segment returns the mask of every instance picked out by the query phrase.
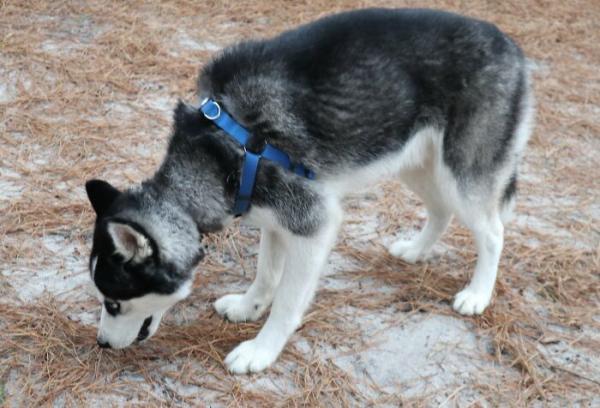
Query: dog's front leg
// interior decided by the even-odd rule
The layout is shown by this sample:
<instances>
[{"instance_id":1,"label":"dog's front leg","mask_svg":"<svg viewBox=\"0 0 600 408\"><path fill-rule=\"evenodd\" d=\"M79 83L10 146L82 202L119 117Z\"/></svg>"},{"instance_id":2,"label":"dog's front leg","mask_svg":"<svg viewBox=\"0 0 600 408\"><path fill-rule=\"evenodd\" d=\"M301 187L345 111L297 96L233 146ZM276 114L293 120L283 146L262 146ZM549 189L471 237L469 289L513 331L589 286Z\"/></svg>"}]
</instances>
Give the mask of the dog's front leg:
<instances>
[{"instance_id":1,"label":"dog's front leg","mask_svg":"<svg viewBox=\"0 0 600 408\"><path fill-rule=\"evenodd\" d=\"M273 300L274 292L279 283L284 265L285 249L280 237L276 232L265 229L261 229L261 236L256 277L249 289L243 294L232 294L226 295L218 299L215 303L215 308L218 313L232 322L254 321L260 318Z\"/></svg>"},{"instance_id":2,"label":"dog's front leg","mask_svg":"<svg viewBox=\"0 0 600 408\"><path fill-rule=\"evenodd\" d=\"M317 286L319 276L334 243L341 220L341 211L337 203L332 205L318 231L309 237L298 236L287 232L281 234L284 243L286 255L283 275L277 288L270 314L265 324L259 333L254 339L243 342L232 351L226 358L225 363L230 371L237 374L262 371L274 362L293 333L300 326L303 315L312 299Z\"/></svg>"}]
</instances>

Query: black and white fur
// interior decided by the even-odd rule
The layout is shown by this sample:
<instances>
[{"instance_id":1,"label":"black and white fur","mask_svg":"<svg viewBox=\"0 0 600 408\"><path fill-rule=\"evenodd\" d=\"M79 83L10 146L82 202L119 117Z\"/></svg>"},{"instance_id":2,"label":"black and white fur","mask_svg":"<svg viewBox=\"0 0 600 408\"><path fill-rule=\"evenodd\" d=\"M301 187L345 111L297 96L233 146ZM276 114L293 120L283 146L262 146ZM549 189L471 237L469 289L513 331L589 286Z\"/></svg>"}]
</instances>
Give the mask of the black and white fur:
<instances>
[{"instance_id":1,"label":"black and white fur","mask_svg":"<svg viewBox=\"0 0 600 408\"><path fill-rule=\"evenodd\" d=\"M317 173L317 180L301 178L263 159L260 166L250 212L243 217L262 231L256 278L246 293L226 295L215 302L217 312L232 321L258 320L271 305L270 315L256 338L241 343L226 357L226 366L234 373L260 372L274 362L301 320L317 288L318 279L336 239L343 214L341 200L346 194L379 181L397 177L422 198L428 212L427 224L413 240L394 242L389 252L409 262L423 261L454 215L473 232L479 256L471 282L455 296L453 308L463 315L481 314L492 297L503 240L503 216L509 213L516 188L517 166L531 130L533 107L528 65L519 47L492 24L440 11L405 9L366 9L327 17L269 40L244 42L226 49L202 70L199 80L199 98L212 97L253 135L252 144L258 150L267 141ZM174 129L165 160L152 178L122 193L103 181L89 181L86 187L97 217L90 267L103 307L98 339L100 345L120 348L154 334L165 310L190 293L194 267L202 257L201 236L226 227L233 218L231 211L238 183L243 150L195 108L180 103L174 114Z\"/></svg>"}]
</instances>

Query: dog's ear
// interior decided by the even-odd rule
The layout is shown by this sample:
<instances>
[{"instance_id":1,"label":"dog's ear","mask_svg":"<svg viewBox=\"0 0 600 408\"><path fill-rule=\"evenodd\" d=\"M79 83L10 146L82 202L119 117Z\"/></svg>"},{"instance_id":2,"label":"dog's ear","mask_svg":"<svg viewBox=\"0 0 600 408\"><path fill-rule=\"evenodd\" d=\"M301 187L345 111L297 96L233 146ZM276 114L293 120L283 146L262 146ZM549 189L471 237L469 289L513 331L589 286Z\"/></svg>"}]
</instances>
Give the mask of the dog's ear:
<instances>
[{"instance_id":1,"label":"dog's ear","mask_svg":"<svg viewBox=\"0 0 600 408\"><path fill-rule=\"evenodd\" d=\"M148 238L142 233L127 224L116 222L109 222L107 228L109 234L113 242L116 252L122 256L127 261L132 260L139 263L153 254L152 247Z\"/></svg>"},{"instance_id":2,"label":"dog's ear","mask_svg":"<svg viewBox=\"0 0 600 408\"><path fill-rule=\"evenodd\" d=\"M106 181L93 179L86 182L85 187L89 200L98 217L102 216L121 193L121 192Z\"/></svg>"}]
</instances>

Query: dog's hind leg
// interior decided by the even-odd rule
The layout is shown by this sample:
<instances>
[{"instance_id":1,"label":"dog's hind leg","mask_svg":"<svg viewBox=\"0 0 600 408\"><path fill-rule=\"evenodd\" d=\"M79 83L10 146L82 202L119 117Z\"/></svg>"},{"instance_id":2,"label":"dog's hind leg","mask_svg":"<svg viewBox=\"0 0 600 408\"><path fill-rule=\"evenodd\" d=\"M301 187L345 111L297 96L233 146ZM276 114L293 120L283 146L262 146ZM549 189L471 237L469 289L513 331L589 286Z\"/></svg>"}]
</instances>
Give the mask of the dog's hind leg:
<instances>
[{"instance_id":1,"label":"dog's hind leg","mask_svg":"<svg viewBox=\"0 0 600 408\"><path fill-rule=\"evenodd\" d=\"M488 206L467 204L459 210L457 208L457 216L473 233L477 249L478 256L474 273L470 283L461 291L455 297L453 308L458 312L465 315L481 314L490 302L495 284L499 261L503 245L503 235L504 229L498 209L497 200Z\"/></svg>"},{"instance_id":2,"label":"dog's hind leg","mask_svg":"<svg viewBox=\"0 0 600 408\"><path fill-rule=\"evenodd\" d=\"M412 263L425 259L434 245L445 230L451 218L452 213L446 204L440 188L436 184L431 171L423 170L412 170L409 172L405 172L402 178L406 185L419 196L423 201L427 210L427 220L425 225L421 231L411 240L399 240L390 245L389 250L391 255L401 258L407 262Z\"/></svg>"},{"instance_id":3,"label":"dog's hind leg","mask_svg":"<svg viewBox=\"0 0 600 408\"><path fill-rule=\"evenodd\" d=\"M260 318L271 303L273 299L275 289L279 283L283 269L285 259L283 245L280 238L275 232L264 229L262 229L259 251L256 278L245 294L232 294L221 297L215 303L215 308L218 313L232 322L254 321Z\"/></svg>"},{"instance_id":4,"label":"dog's hind leg","mask_svg":"<svg viewBox=\"0 0 600 408\"><path fill-rule=\"evenodd\" d=\"M481 88L474 87L457 99L449 112L443 147L444 164L448 166L456 181L456 196L452 203L455 214L473 233L478 255L474 273L470 283L456 295L453 306L459 313L467 315L480 314L489 304L493 293L503 242L504 227L501 216L514 193L515 185L510 182L530 133L533 116L533 103L527 69L519 55L515 57L499 60L497 66L491 65L478 74L479 79L472 84L479 83Z\"/></svg>"}]
</instances>

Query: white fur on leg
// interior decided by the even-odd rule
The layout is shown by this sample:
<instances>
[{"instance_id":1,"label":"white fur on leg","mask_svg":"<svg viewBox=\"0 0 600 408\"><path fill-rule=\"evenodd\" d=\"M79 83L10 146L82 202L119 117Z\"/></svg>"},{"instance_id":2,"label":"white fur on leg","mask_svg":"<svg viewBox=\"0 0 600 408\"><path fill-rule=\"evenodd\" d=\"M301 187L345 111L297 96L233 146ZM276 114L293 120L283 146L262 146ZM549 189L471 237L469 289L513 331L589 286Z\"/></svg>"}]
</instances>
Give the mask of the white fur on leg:
<instances>
[{"instance_id":1,"label":"white fur on leg","mask_svg":"<svg viewBox=\"0 0 600 408\"><path fill-rule=\"evenodd\" d=\"M229 294L220 298L215 302L214 306L217 313L232 322L241 322L254 321L259 319L267 308L268 304L264 303L255 303L251 296L247 296L246 294Z\"/></svg>"},{"instance_id":2,"label":"white fur on leg","mask_svg":"<svg viewBox=\"0 0 600 408\"><path fill-rule=\"evenodd\" d=\"M464 315L468 315L481 314L489 304L492 296L497 274L498 265L503 244L503 226L497 213L493 217L468 220L467 225L473 232L477 246L478 254L477 262L474 274L472 279L468 286L457 294L452 307L458 312Z\"/></svg>"},{"instance_id":3,"label":"white fur on leg","mask_svg":"<svg viewBox=\"0 0 600 408\"><path fill-rule=\"evenodd\" d=\"M244 373L261 371L274 362L292 334L300 324L304 313L313 297L321 270L334 243L341 220L341 211L336 203L330 203L327 221L315 235L309 238L296 236L288 233L282 236L285 241L286 250L284 272L276 292L269 317L256 338L242 343L227 356L225 362L229 370L234 373Z\"/></svg>"},{"instance_id":4,"label":"white fur on leg","mask_svg":"<svg viewBox=\"0 0 600 408\"><path fill-rule=\"evenodd\" d=\"M477 290L470 287L469 286L456 294L453 306L454 310L461 314L470 316L476 314L481 314L489 304L491 299L492 294L488 291Z\"/></svg>"},{"instance_id":5,"label":"white fur on leg","mask_svg":"<svg viewBox=\"0 0 600 408\"><path fill-rule=\"evenodd\" d=\"M404 183L422 199L427 211L427 222L421 231L411 240L400 240L392 244L389 248L390 254L411 263L423 260L427 258L433 246L445 230L450 220L452 212L446 201L448 194L443 192L444 188L448 188L447 184L440 183L436 177L435 160L439 142L439 134L437 138L432 134L426 145L418 151L423 155L420 159L421 165L417 169L407 168L402 171L400 176Z\"/></svg>"},{"instance_id":6,"label":"white fur on leg","mask_svg":"<svg viewBox=\"0 0 600 408\"><path fill-rule=\"evenodd\" d=\"M271 347L256 338L242 342L227 355L225 362L227 368L231 373L238 374L245 374L254 373L262 371L271 365L278 357L286 342L278 341L277 346Z\"/></svg>"},{"instance_id":7,"label":"white fur on leg","mask_svg":"<svg viewBox=\"0 0 600 408\"><path fill-rule=\"evenodd\" d=\"M232 294L224 296L217 300L214 305L217 312L222 316L233 322L257 321L263 314L271 303L274 295L274 291L279 282L283 268L283 264L285 259L283 246L278 236L274 232L263 229L261 237L256 278L245 294Z\"/></svg>"},{"instance_id":8,"label":"white fur on leg","mask_svg":"<svg viewBox=\"0 0 600 408\"><path fill-rule=\"evenodd\" d=\"M424 254L416 239L411 240L400 240L396 241L389 246L388 251L392 256L400 258L406 262L412 264L424 259L426 254Z\"/></svg>"},{"instance_id":9,"label":"white fur on leg","mask_svg":"<svg viewBox=\"0 0 600 408\"><path fill-rule=\"evenodd\" d=\"M280 352L278 349L266 347L255 339L243 342L227 355L225 362L230 372L237 374L242 374L259 372L265 369L273 363L277 358Z\"/></svg>"},{"instance_id":10,"label":"white fur on leg","mask_svg":"<svg viewBox=\"0 0 600 408\"><path fill-rule=\"evenodd\" d=\"M434 245L444 231L449 222L450 218L449 212L445 209L433 214L430 210L426 224L416 237L411 240L399 240L393 243L388 249L391 255L398 257L409 263L414 263L426 259Z\"/></svg>"}]
</instances>

